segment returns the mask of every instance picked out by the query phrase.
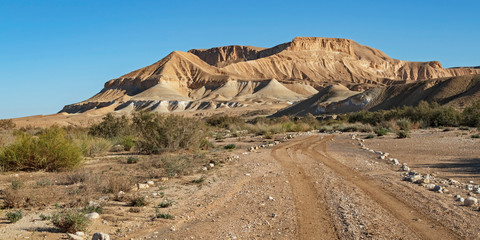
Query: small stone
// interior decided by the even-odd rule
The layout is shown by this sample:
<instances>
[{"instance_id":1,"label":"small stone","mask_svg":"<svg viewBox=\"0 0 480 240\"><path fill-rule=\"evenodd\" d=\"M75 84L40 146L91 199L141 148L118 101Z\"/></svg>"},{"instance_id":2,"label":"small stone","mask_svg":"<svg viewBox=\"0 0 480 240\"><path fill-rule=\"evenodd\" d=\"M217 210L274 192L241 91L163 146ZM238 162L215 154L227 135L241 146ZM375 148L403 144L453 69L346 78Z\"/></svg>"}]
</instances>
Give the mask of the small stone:
<instances>
[{"instance_id":1,"label":"small stone","mask_svg":"<svg viewBox=\"0 0 480 240\"><path fill-rule=\"evenodd\" d=\"M75 234L67 233L68 238L72 240L83 240L83 237L81 236L79 236Z\"/></svg>"},{"instance_id":2,"label":"small stone","mask_svg":"<svg viewBox=\"0 0 480 240\"><path fill-rule=\"evenodd\" d=\"M94 234L91 240L110 240L110 238L109 234L98 232Z\"/></svg>"},{"instance_id":3,"label":"small stone","mask_svg":"<svg viewBox=\"0 0 480 240\"><path fill-rule=\"evenodd\" d=\"M165 182L169 180L168 177L162 177L161 180L163 182Z\"/></svg>"},{"instance_id":4,"label":"small stone","mask_svg":"<svg viewBox=\"0 0 480 240\"><path fill-rule=\"evenodd\" d=\"M433 184L429 183L431 184L426 184L425 187L426 188L430 190L433 190L434 189L436 185L434 184Z\"/></svg>"},{"instance_id":5,"label":"small stone","mask_svg":"<svg viewBox=\"0 0 480 240\"><path fill-rule=\"evenodd\" d=\"M435 185L432 190L436 192L442 193L443 192L443 188L441 186L437 185Z\"/></svg>"},{"instance_id":6,"label":"small stone","mask_svg":"<svg viewBox=\"0 0 480 240\"><path fill-rule=\"evenodd\" d=\"M86 214L85 215L86 217L90 219L98 219L100 216L98 213L94 212Z\"/></svg>"},{"instance_id":7,"label":"small stone","mask_svg":"<svg viewBox=\"0 0 480 240\"><path fill-rule=\"evenodd\" d=\"M476 205L478 203L478 199L473 197L468 197L464 200L464 204L465 206L469 206Z\"/></svg>"},{"instance_id":8,"label":"small stone","mask_svg":"<svg viewBox=\"0 0 480 240\"><path fill-rule=\"evenodd\" d=\"M275 199L271 196L268 196L268 200L273 200Z\"/></svg>"},{"instance_id":9,"label":"small stone","mask_svg":"<svg viewBox=\"0 0 480 240\"><path fill-rule=\"evenodd\" d=\"M403 171L410 171L410 168L408 166L404 165L401 167L402 172Z\"/></svg>"},{"instance_id":10,"label":"small stone","mask_svg":"<svg viewBox=\"0 0 480 240\"><path fill-rule=\"evenodd\" d=\"M147 181L147 184L151 186L154 186L156 184L154 182L150 180L151 181Z\"/></svg>"},{"instance_id":11,"label":"small stone","mask_svg":"<svg viewBox=\"0 0 480 240\"><path fill-rule=\"evenodd\" d=\"M80 236L84 236L85 235L84 232L78 231L75 233L75 235Z\"/></svg>"},{"instance_id":12,"label":"small stone","mask_svg":"<svg viewBox=\"0 0 480 240\"><path fill-rule=\"evenodd\" d=\"M209 165L212 169L215 165L214 163L209 163Z\"/></svg>"},{"instance_id":13,"label":"small stone","mask_svg":"<svg viewBox=\"0 0 480 240\"><path fill-rule=\"evenodd\" d=\"M455 201L458 202L463 202L466 200L464 198L460 197L458 197L458 199L457 197Z\"/></svg>"},{"instance_id":14,"label":"small stone","mask_svg":"<svg viewBox=\"0 0 480 240\"><path fill-rule=\"evenodd\" d=\"M202 167L202 171L208 171L208 168L206 167Z\"/></svg>"},{"instance_id":15,"label":"small stone","mask_svg":"<svg viewBox=\"0 0 480 240\"><path fill-rule=\"evenodd\" d=\"M149 185L147 184L138 183L138 185L137 183L138 189L145 189L149 188Z\"/></svg>"}]
</instances>

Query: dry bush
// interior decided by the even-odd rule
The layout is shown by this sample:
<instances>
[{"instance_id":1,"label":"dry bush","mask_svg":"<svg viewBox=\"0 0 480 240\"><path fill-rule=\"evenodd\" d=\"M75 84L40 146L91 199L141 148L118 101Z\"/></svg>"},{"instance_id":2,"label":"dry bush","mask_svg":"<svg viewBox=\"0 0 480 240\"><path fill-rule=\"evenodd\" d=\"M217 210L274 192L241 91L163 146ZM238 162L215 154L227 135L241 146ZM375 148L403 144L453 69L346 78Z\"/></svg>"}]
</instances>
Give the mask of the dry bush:
<instances>
[{"instance_id":1,"label":"dry bush","mask_svg":"<svg viewBox=\"0 0 480 240\"><path fill-rule=\"evenodd\" d=\"M41 207L49 206L56 197L55 192L51 191L45 191L45 189L39 189L24 188L16 190L11 189L7 189L2 191L3 199L3 208L20 208Z\"/></svg>"},{"instance_id":2,"label":"dry bush","mask_svg":"<svg viewBox=\"0 0 480 240\"><path fill-rule=\"evenodd\" d=\"M16 124L10 119L1 119L0 122L0 130L8 130L12 129L16 127Z\"/></svg>"},{"instance_id":3,"label":"dry bush","mask_svg":"<svg viewBox=\"0 0 480 240\"><path fill-rule=\"evenodd\" d=\"M73 141L81 150L83 155L88 157L92 157L101 156L103 155L111 149L113 145L111 141L107 139L88 135L86 132L78 132L69 136L73 139Z\"/></svg>"},{"instance_id":4,"label":"dry bush","mask_svg":"<svg viewBox=\"0 0 480 240\"><path fill-rule=\"evenodd\" d=\"M84 212L75 210L63 210L65 211L58 212L53 214L51 218L52 223L57 227L63 231L69 233L74 233L78 231L82 231L85 232L90 224L90 220L85 216Z\"/></svg>"}]
</instances>

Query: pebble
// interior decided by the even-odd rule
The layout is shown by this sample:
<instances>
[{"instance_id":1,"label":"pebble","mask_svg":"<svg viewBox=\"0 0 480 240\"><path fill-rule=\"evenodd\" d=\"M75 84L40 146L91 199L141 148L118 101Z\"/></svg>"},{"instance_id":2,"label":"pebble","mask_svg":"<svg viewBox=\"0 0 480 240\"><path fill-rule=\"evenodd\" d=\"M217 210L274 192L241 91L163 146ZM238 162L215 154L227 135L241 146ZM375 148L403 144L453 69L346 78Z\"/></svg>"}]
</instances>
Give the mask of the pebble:
<instances>
[{"instance_id":1,"label":"pebble","mask_svg":"<svg viewBox=\"0 0 480 240\"><path fill-rule=\"evenodd\" d=\"M138 183L137 185L138 189L145 189L149 188L149 185L148 184Z\"/></svg>"},{"instance_id":2,"label":"pebble","mask_svg":"<svg viewBox=\"0 0 480 240\"><path fill-rule=\"evenodd\" d=\"M147 184L151 186L154 186L156 184L154 182L150 180L151 181L147 181Z\"/></svg>"},{"instance_id":3,"label":"pebble","mask_svg":"<svg viewBox=\"0 0 480 240\"><path fill-rule=\"evenodd\" d=\"M109 234L98 232L94 234L91 240L110 240L110 238Z\"/></svg>"},{"instance_id":4,"label":"pebble","mask_svg":"<svg viewBox=\"0 0 480 240\"><path fill-rule=\"evenodd\" d=\"M468 197L464 200L464 204L465 206L469 206L476 205L478 203L478 199L473 197Z\"/></svg>"}]
</instances>

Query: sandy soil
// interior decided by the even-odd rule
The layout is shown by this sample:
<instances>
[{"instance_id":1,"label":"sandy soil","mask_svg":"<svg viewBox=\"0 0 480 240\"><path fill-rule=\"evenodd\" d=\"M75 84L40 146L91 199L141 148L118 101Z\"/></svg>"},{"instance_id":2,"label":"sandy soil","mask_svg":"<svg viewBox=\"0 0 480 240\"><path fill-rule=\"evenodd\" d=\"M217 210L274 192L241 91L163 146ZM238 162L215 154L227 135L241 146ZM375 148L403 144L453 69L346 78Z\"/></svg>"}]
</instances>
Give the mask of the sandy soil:
<instances>
[{"instance_id":1,"label":"sandy soil","mask_svg":"<svg viewBox=\"0 0 480 240\"><path fill-rule=\"evenodd\" d=\"M286 142L252 152L245 150L248 146L261 144L259 140L250 143L248 138L234 152L225 152L226 156L240 156L224 163L194 175L176 178L163 182L159 179L154 179L156 186L139 191L150 196L151 204L140 209L140 213L131 213L125 202L109 201L100 219L96 219L86 234L102 231L108 233L115 239L476 239L480 238L480 213L477 206L467 207L455 201L454 195L458 194L464 197L474 194L466 190L462 184L471 181L478 184L480 180L479 170L480 140L471 138L465 131L418 130L408 139L397 139L390 135L364 140L364 144L369 148L386 152L422 174L435 173L434 183L449 189L449 193L439 193L428 190L421 185L401 180L405 173L389 161L380 159L379 155L361 149L359 140L346 133L320 134L316 133L304 134ZM62 233L56 233L50 224L37 218L43 209L26 210L26 216L16 224L7 224L2 211L0 226L0 239L20 239L28 237L35 239L57 239L67 236ZM155 213L154 205L167 199L174 201L173 206L159 211L173 215L174 219L152 219ZM190 180L197 179L204 175L205 181L200 184L192 184ZM449 178L454 178L460 182L454 185L447 183ZM227 139L224 144L239 140ZM12 176L3 176L3 182ZM18 173L25 176L30 173Z\"/></svg>"}]
</instances>

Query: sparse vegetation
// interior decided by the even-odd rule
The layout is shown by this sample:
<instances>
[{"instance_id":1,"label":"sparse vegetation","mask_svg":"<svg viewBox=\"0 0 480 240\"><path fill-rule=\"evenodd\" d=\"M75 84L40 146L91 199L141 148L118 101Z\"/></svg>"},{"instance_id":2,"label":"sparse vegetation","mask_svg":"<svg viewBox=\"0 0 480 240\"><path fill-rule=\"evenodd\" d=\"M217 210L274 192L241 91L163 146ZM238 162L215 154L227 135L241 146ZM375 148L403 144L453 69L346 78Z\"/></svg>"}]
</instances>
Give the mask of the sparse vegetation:
<instances>
[{"instance_id":1,"label":"sparse vegetation","mask_svg":"<svg viewBox=\"0 0 480 240\"><path fill-rule=\"evenodd\" d=\"M236 145L234 144L229 144L227 145L226 146L225 144L224 149L231 150L235 149L236 147Z\"/></svg>"},{"instance_id":2,"label":"sparse vegetation","mask_svg":"<svg viewBox=\"0 0 480 240\"><path fill-rule=\"evenodd\" d=\"M6 215L7 219L12 223L16 223L18 221L23 218L23 214L21 210L17 210L17 211L8 212Z\"/></svg>"},{"instance_id":3,"label":"sparse vegetation","mask_svg":"<svg viewBox=\"0 0 480 240\"><path fill-rule=\"evenodd\" d=\"M397 132L397 137L400 138L409 138L410 136L409 132L404 130L401 130Z\"/></svg>"},{"instance_id":4,"label":"sparse vegetation","mask_svg":"<svg viewBox=\"0 0 480 240\"><path fill-rule=\"evenodd\" d=\"M136 207L140 207L148 205L148 203L145 197L143 196L134 196L130 201L130 206Z\"/></svg>"},{"instance_id":5,"label":"sparse vegetation","mask_svg":"<svg viewBox=\"0 0 480 240\"><path fill-rule=\"evenodd\" d=\"M155 207L155 218L169 219L173 219L173 216L169 214L161 213L160 212L158 207Z\"/></svg>"},{"instance_id":6,"label":"sparse vegetation","mask_svg":"<svg viewBox=\"0 0 480 240\"><path fill-rule=\"evenodd\" d=\"M383 136L388 134L388 129L381 127L380 128L376 128L375 131L375 132L377 135L378 136Z\"/></svg>"},{"instance_id":7,"label":"sparse vegetation","mask_svg":"<svg viewBox=\"0 0 480 240\"><path fill-rule=\"evenodd\" d=\"M472 138L478 138L476 139L480 138L480 135L479 134L475 134L470 137Z\"/></svg>"},{"instance_id":8,"label":"sparse vegetation","mask_svg":"<svg viewBox=\"0 0 480 240\"><path fill-rule=\"evenodd\" d=\"M168 200L170 201L165 201L160 203L158 206L161 208L167 208L173 205L173 201Z\"/></svg>"},{"instance_id":9,"label":"sparse vegetation","mask_svg":"<svg viewBox=\"0 0 480 240\"><path fill-rule=\"evenodd\" d=\"M127 164L134 164L139 162L140 161L138 157L136 157L130 156L132 157L128 157L127 160Z\"/></svg>"},{"instance_id":10,"label":"sparse vegetation","mask_svg":"<svg viewBox=\"0 0 480 240\"><path fill-rule=\"evenodd\" d=\"M78 231L82 231L85 232L90 224L90 220L85 216L84 212L71 209L70 210L66 210L59 212L53 214L51 219L52 224L57 227L63 231L69 233L74 233Z\"/></svg>"},{"instance_id":11,"label":"sparse vegetation","mask_svg":"<svg viewBox=\"0 0 480 240\"><path fill-rule=\"evenodd\" d=\"M38 136L32 136L24 132L20 132L17 141L13 144L4 148L0 155L0 165L5 170L23 170L27 171L38 170L55 171L72 169L78 166L82 160L80 149L74 145L72 141L66 137L65 131L57 127L53 127L41 131Z\"/></svg>"},{"instance_id":12,"label":"sparse vegetation","mask_svg":"<svg viewBox=\"0 0 480 240\"><path fill-rule=\"evenodd\" d=\"M10 119L4 119L0 120L0 130L8 130L12 129L16 127L15 123Z\"/></svg>"},{"instance_id":13,"label":"sparse vegetation","mask_svg":"<svg viewBox=\"0 0 480 240\"><path fill-rule=\"evenodd\" d=\"M370 134L366 136L365 139L370 139L374 138L374 135L372 134Z\"/></svg>"}]
</instances>

